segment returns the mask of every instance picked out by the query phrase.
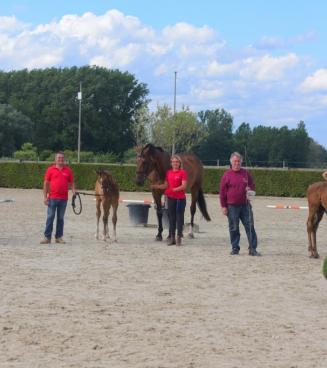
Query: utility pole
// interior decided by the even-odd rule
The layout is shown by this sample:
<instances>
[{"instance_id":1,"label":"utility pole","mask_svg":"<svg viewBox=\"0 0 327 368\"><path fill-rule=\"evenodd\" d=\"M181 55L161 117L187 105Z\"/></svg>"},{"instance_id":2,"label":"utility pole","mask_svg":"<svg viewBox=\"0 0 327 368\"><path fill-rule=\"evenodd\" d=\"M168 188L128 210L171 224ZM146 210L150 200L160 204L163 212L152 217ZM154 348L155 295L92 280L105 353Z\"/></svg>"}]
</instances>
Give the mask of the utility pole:
<instances>
[{"instance_id":1,"label":"utility pole","mask_svg":"<svg viewBox=\"0 0 327 368\"><path fill-rule=\"evenodd\" d=\"M174 82L174 103L173 114L174 124L175 126L175 122L176 106L176 89L177 75L177 71L175 71L174 74L175 75ZM173 134L172 151L172 155L176 154L175 153L175 127L174 125Z\"/></svg>"},{"instance_id":2,"label":"utility pole","mask_svg":"<svg viewBox=\"0 0 327 368\"><path fill-rule=\"evenodd\" d=\"M77 162L80 163L80 156L81 138L81 113L82 95L82 82L80 82L80 90L78 93L77 98L79 101L79 114L78 131L78 152Z\"/></svg>"}]
</instances>

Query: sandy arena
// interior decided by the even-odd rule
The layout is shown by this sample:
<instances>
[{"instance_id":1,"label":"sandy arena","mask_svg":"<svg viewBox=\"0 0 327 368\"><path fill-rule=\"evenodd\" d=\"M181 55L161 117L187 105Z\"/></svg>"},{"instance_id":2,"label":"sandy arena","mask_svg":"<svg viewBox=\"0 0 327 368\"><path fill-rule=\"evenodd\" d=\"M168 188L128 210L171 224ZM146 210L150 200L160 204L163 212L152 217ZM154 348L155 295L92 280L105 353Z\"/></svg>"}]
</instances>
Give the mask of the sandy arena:
<instances>
[{"instance_id":1,"label":"sandy arena","mask_svg":"<svg viewBox=\"0 0 327 368\"><path fill-rule=\"evenodd\" d=\"M135 227L130 224L126 204L121 204L118 211L118 243L111 244L95 240L95 202L92 197L82 197L83 213L77 217L68 206L65 220L65 245L40 245L46 216L46 208L43 204L41 190L0 189L0 199L15 199L10 203L0 203L0 279L1 287L0 310L0 367L45 368L71 367L78 368L256 368L320 368L327 367L327 282L321 274L322 262L327 253L327 222L323 220L318 231L318 249L321 259L308 259L306 227L307 210L288 210L269 209L265 205L279 203L306 206L306 199L299 199L256 197L252 200L261 257L248 257L246 235L242 232L240 256L230 256L227 220L219 211L217 195L206 196L212 223L207 223L197 214L196 220L200 231L193 240L185 238L183 247L167 247L164 243L153 241L157 230L150 226L156 223L154 208L149 209L149 227ZM150 193L120 193L123 199L151 199ZM189 221L188 210L185 221Z\"/></svg>"}]
</instances>

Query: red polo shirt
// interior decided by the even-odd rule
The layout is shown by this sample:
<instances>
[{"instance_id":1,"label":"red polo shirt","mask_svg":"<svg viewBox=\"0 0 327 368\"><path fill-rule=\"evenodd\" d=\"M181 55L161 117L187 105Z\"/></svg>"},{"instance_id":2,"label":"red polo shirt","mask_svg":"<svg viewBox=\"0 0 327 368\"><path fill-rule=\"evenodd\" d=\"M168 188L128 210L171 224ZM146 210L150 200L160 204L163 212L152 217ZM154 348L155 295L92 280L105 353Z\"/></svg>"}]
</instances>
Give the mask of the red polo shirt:
<instances>
[{"instance_id":1,"label":"red polo shirt","mask_svg":"<svg viewBox=\"0 0 327 368\"><path fill-rule=\"evenodd\" d=\"M57 199L68 200L68 194L69 184L72 184L74 180L72 171L68 166L64 166L61 170L54 165L49 167L46 171L44 180L50 183L50 188L49 199Z\"/></svg>"},{"instance_id":2,"label":"red polo shirt","mask_svg":"<svg viewBox=\"0 0 327 368\"><path fill-rule=\"evenodd\" d=\"M166 189L165 194L169 197L175 199L182 199L186 198L185 192L184 190L176 192L172 191L173 188L176 188L182 185L182 181L187 181L187 174L185 170L181 169L177 170L179 171L168 170L166 174L166 180L168 184L168 188Z\"/></svg>"}]
</instances>

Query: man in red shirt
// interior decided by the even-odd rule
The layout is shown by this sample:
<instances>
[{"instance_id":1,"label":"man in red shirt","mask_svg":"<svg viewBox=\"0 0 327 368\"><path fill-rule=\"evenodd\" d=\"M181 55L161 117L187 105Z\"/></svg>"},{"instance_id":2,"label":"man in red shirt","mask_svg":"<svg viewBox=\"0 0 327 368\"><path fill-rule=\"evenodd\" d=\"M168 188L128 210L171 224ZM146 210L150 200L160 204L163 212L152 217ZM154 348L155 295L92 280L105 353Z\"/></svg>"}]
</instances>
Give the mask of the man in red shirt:
<instances>
[{"instance_id":1,"label":"man in red shirt","mask_svg":"<svg viewBox=\"0 0 327 368\"><path fill-rule=\"evenodd\" d=\"M249 194L255 190L255 185L251 176L247 170L241 168L242 160L242 156L237 152L233 152L230 158L231 168L224 173L220 183L220 202L223 214L228 217L230 238L232 247L231 255L235 255L239 254L240 248L239 244L240 240L239 221L241 221L246 231L249 245L249 255L254 256L261 255L256 251L257 245L257 236L254 227L254 222L252 208L247 196Z\"/></svg>"},{"instance_id":2,"label":"man in red shirt","mask_svg":"<svg viewBox=\"0 0 327 368\"><path fill-rule=\"evenodd\" d=\"M49 167L46 171L44 179L43 191L44 197L44 204L48 207L46 225L44 233L44 239L39 243L43 244L47 244L51 243L51 239L53 228L53 224L56 213L57 215L56 229L55 236L55 242L63 244L66 242L63 239L64 221L64 217L67 204L69 186L72 190L73 194L76 192L74 182L73 172L69 167L65 165L65 157L63 152L58 152L55 156L55 164Z\"/></svg>"}]
</instances>

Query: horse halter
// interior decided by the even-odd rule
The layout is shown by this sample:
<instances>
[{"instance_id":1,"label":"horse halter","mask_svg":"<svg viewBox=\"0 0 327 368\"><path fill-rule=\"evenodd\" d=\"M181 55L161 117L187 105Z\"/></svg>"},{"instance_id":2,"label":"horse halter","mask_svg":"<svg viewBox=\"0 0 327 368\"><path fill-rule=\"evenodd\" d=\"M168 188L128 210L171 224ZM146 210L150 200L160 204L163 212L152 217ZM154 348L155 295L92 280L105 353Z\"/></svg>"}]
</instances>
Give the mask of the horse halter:
<instances>
[{"instance_id":1,"label":"horse halter","mask_svg":"<svg viewBox=\"0 0 327 368\"><path fill-rule=\"evenodd\" d=\"M140 165L142 168L142 170L139 169L139 165L137 163L137 169L136 173L139 177L141 175L145 177L148 174L149 164L146 160L145 156L144 156L143 152L137 154L137 161L139 162L141 159L142 161Z\"/></svg>"}]
</instances>

